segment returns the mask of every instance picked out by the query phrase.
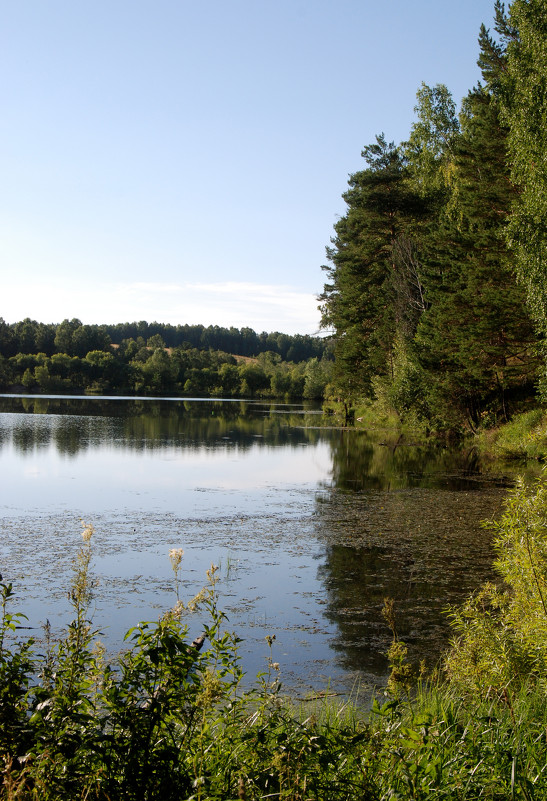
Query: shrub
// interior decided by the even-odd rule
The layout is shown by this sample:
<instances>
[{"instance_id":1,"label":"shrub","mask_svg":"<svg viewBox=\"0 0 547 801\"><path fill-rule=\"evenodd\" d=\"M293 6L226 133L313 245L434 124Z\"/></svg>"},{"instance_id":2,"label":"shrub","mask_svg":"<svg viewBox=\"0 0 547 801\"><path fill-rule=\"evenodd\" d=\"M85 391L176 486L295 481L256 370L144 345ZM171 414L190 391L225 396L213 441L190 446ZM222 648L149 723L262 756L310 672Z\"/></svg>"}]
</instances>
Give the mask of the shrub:
<instances>
[{"instance_id":1,"label":"shrub","mask_svg":"<svg viewBox=\"0 0 547 801\"><path fill-rule=\"evenodd\" d=\"M487 524L496 534L494 545L497 556L495 566L500 578L500 587L488 583L460 609L452 611L452 619L457 635L446 661L448 676L454 684L483 696L490 692L504 693L508 689L532 680L547 690L547 481L542 476L530 491L521 480L507 500L504 512L499 521Z\"/></svg>"}]
</instances>

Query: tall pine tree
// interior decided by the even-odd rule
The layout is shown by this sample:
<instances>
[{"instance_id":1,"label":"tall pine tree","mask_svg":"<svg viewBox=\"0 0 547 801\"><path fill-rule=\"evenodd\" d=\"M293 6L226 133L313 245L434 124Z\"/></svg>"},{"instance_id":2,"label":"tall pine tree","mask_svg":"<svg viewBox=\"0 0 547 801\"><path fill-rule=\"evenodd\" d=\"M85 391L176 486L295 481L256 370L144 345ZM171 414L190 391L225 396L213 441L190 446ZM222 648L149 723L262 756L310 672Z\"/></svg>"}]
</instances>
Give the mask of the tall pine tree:
<instances>
[{"instance_id":1,"label":"tall pine tree","mask_svg":"<svg viewBox=\"0 0 547 801\"><path fill-rule=\"evenodd\" d=\"M524 51L517 49L516 22L506 19L502 3L497 0L495 24L497 39L481 26L479 63L484 81L467 94L458 123L453 102L445 86L422 86L418 92L417 118L408 141L398 147L381 137L362 152L368 167L351 176L346 194L347 212L335 226L322 301L323 326L334 330L337 383L346 398L373 394L380 385L400 411L413 406L436 422L455 426L466 420L474 428L487 415L506 418L521 397L531 395L538 371L537 338L521 285L516 282L513 253L508 245L506 233L511 208L524 209L525 191L520 200L508 166L508 130L501 110L508 93L507 44L513 64L512 82L526 78ZM536 202L538 228L535 241L547 245L547 206L544 197ZM535 180L547 171L530 162L531 152L522 147L513 169L532 170ZM547 8L547 0L514 0L519 24L532 7ZM540 69L536 127L547 109L547 84ZM544 266L535 249L535 268L526 267L530 289L539 282ZM547 333L547 291L543 286L535 289L537 307L544 310ZM514 235L525 232L531 218L523 216L511 227ZM529 48L537 59L540 50L537 31ZM511 130L510 146L515 150L517 127ZM541 19L547 25L547 11Z\"/></svg>"},{"instance_id":2,"label":"tall pine tree","mask_svg":"<svg viewBox=\"0 0 547 801\"><path fill-rule=\"evenodd\" d=\"M509 151L512 169L512 178L520 191L514 202L509 230L509 239L515 251L518 274L526 289L529 304L542 337L547 337L547 0L514 0L510 7L508 30L507 67L503 83L503 102L505 118L509 127ZM543 394L547 395L547 387L543 386Z\"/></svg>"},{"instance_id":3,"label":"tall pine tree","mask_svg":"<svg viewBox=\"0 0 547 801\"><path fill-rule=\"evenodd\" d=\"M392 353L397 327L396 299L397 287L394 275L398 269L394 244L415 226L425 212L424 200L410 186L406 174L405 162L401 149L390 143L381 135L376 138L376 142L364 148L362 155L369 167L350 176L348 190L343 196L349 210L335 225L335 235L326 251L332 266L324 267L329 277L322 296L322 327L333 329L335 341L336 380L343 395L350 400L358 395L371 395L373 376L391 375L392 371Z\"/></svg>"},{"instance_id":4,"label":"tall pine tree","mask_svg":"<svg viewBox=\"0 0 547 801\"><path fill-rule=\"evenodd\" d=\"M503 49L483 26L479 40L481 66L485 83L472 90L465 99L461 118L462 130L454 145L454 192L449 215L442 215L427 244L426 294L430 307L421 319L416 338L416 349L430 385L430 408L437 417L447 417L447 409L465 416L472 426L477 426L486 411L506 417L511 400L531 391L537 375L537 361L534 349L536 338L522 289L517 283L513 267L513 255L508 249L505 237L506 224L516 193L510 179L507 157L507 130L501 121L499 96L500 76L505 64Z\"/></svg>"}]
</instances>

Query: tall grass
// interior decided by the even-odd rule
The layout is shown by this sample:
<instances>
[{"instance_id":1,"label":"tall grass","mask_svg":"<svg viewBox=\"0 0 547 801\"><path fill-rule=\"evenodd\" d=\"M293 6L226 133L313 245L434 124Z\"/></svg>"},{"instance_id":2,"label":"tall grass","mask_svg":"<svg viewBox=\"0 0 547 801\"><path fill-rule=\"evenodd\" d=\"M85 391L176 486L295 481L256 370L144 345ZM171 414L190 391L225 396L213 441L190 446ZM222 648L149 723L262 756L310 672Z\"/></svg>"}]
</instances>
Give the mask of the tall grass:
<instances>
[{"instance_id":1,"label":"tall grass","mask_svg":"<svg viewBox=\"0 0 547 801\"><path fill-rule=\"evenodd\" d=\"M533 459L543 461L547 460L547 415L543 409L536 409L516 415L509 423L482 431L478 436L479 447L484 454L497 458L522 460Z\"/></svg>"}]
</instances>

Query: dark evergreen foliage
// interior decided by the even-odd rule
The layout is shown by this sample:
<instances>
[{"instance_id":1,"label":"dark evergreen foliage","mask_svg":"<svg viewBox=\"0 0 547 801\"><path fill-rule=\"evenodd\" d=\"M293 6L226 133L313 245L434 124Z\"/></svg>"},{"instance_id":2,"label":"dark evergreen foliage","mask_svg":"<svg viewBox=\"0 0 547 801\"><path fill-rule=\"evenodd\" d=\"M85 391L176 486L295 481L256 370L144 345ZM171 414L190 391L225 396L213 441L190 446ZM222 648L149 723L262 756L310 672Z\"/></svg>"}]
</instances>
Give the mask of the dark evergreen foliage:
<instances>
[{"instance_id":1,"label":"dark evergreen foliage","mask_svg":"<svg viewBox=\"0 0 547 801\"><path fill-rule=\"evenodd\" d=\"M510 19L500 1L495 3L495 36L483 24L479 36L479 63L484 81L469 92L463 102L459 123L455 115L455 106L446 87L422 85L418 92L417 120L408 141L397 147L382 136L362 152L369 168L350 176L348 191L343 196L349 209L337 224L327 254L332 266L324 268L329 276L322 295L323 326L333 331L336 362L336 385L339 395L351 404L357 397L385 397L401 415L411 412L436 427L476 426L508 417L524 399L533 396L539 373L538 338L522 285L516 280L515 257L508 244L507 228L515 209L523 209L519 192L512 182L508 143L515 142L515 130L510 131L505 121L512 83L508 75L508 46L515 66L521 49L515 21L523 17L530 26L531 6L539 5L547 19L546 0L519 0ZM540 319L544 286L532 292L536 319ZM532 30L529 49L538 55L537 29ZM525 81L514 66L515 80ZM541 236L542 226L536 226L534 237Z\"/></svg>"},{"instance_id":2,"label":"dark evergreen foliage","mask_svg":"<svg viewBox=\"0 0 547 801\"><path fill-rule=\"evenodd\" d=\"M508 26L512 34L507 49L507 61L502 83L502 99L504 115L509 128L509 150L512 179L520 191L514 203L508 230L508 239L514 249L517 272L527 292L527 300L539 330L544 338L547 334L547 158L547 0L515 0L510 4ZM544 364L542 382L542 397L547 395L547 372Z\"/></svg>"},{"instance_id":3,"label":"dark evergreen foliage","mask_svg":"<svg viewBox=\"0 0 547 801\"><path fill-rule=\"evenodd\" d=\"M257 334L253 329L215 326L191 325L175 325L144 321L111 325L84 325L76 318L57 324L43 324L28 318L10 325L0 318L0 355L8 358L19 353L43 353L48 356L58 351L83 358L91 350L109 351L111 344L121 345L125 342L143 340L143 345L155 346L155 338L159 337L166 348L180 347L219 350L239 356L256 357L261 353L269 351L279 354L284 361L302 361L312 358L328 357L329 343L322 337L306 335L290 335L278 332L264 332Z\"/></svg>"},{"instance_id":4,"label":"dark evergreen foliage","mask_svg":"<svg viewBox=\"0 0 547 801\"><path fill-rule=\"evenodd\" d=\"M364 148L362 155L369 167L349 177L349 190L343 195L349 210L335 225L335 235L326 253L333 267L324 267L329 278L322 295L322 326L335 331L335 356L338 380L346 395L353 396L357 393L370 394L374 375L392 375L392 353L398 322L397 299L401 298L402 261L394 246L413 232L427 213L427 202L414 190L406 179L404 158L400 149L380 135L375 143Z\"/></svg>"},{"instance_id":5,"label":"dark evergreen foliage","mask_svg":"<svg viewBox=\"0 0 547 801\"><path fill-rule=\"evenodd\" d=\"M499 107L494 95L485 87L476 87L466 99L463 129L455 147L454 164L458 195L458 213L440 221L426 243L424 261L426 265L428 310L421 318L416 337L416 350L420 364L427 371L430 390L430 407L437 416L449 405L476 427L487 410L506 419L511 397L521 397L524 392L532 394L538 366L534 348L536 338L521 286L517 283L504 236L506 223L515 191L509 180L506 152L507 132L499 119Z\"/></svg>"}]
</instances>

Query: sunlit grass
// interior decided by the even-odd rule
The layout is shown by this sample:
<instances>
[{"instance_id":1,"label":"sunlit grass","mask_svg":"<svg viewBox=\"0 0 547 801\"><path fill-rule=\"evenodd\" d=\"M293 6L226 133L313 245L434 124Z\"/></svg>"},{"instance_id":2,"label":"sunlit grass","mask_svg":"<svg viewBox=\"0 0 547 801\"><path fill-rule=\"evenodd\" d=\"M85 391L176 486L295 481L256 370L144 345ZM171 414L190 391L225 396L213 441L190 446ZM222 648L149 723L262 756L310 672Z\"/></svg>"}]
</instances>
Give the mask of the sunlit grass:
<instances>
[{"instance_id":1,"label":"sunlit grass","mask_svg":"<svg viewBox=\"0 0 547 801\"><path fill-rule=\"evenodd\" d=\"M478 441L481 451L486 455L499 458L512 459L536 459L542 461L547 460L547 414L543 409L539 408L515 416L510 422L498 427L483 431L478 436Z\"/></svg>"}]
</instances>

